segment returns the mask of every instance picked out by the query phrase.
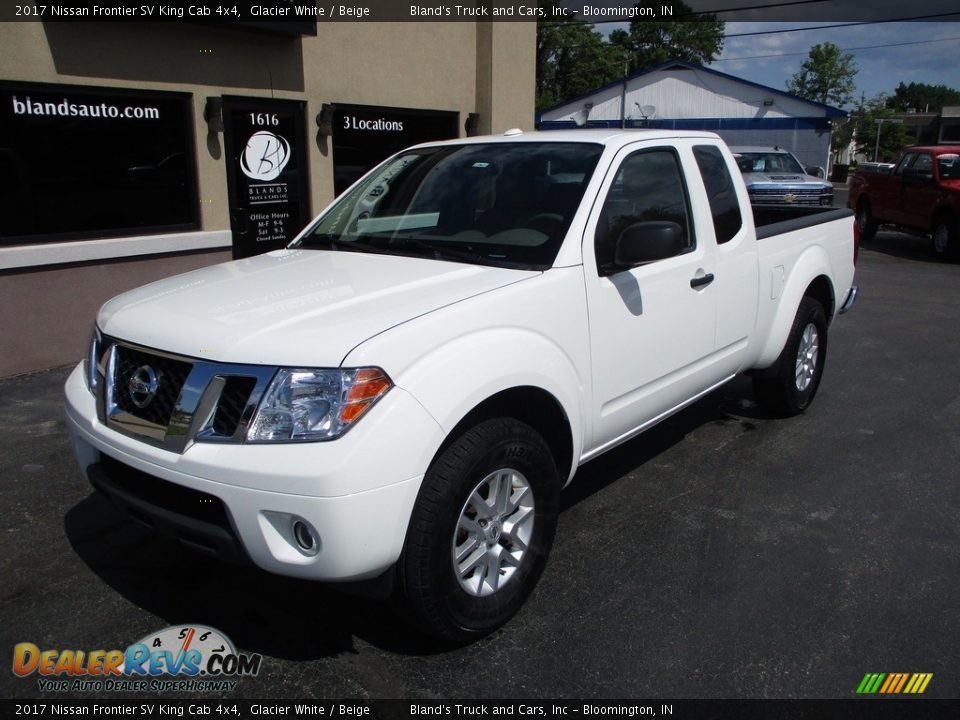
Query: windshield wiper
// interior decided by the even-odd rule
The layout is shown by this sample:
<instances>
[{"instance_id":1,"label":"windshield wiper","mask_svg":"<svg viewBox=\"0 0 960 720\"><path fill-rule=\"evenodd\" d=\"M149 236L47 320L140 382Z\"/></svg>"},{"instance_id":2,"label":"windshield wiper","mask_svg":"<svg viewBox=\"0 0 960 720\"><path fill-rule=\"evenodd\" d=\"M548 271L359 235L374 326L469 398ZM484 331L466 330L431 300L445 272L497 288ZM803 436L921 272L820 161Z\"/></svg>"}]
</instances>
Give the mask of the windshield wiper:
<instances>
[{"instance_id":1,"label":"windshield wiper","mask_svg":"<svg viewBox=\"0 0 960 720\"><path fill-rule=\"evenodd\" d=\"M331 249L342 249L359 252L377 252L376 248L358 240L343 240L341 235L329 234L317 234L304 237L297 246L303 248L310 247L325 246Z\"/></svg>"},{"instance_id":2,"label":"windshield wiper","mask_svg":"<svg viewBox=\"0 0 960 720\"><path fill-rule=\"evenodd\" d=\"M395 253L401 248L415 248L431 254L436 260L453 259L471 263L479 263L491 262L492 258L473 251L440 246L421 240L409 238L394 239L391 244L395 247L391 248Z\"/></svg>"}]
</instances>

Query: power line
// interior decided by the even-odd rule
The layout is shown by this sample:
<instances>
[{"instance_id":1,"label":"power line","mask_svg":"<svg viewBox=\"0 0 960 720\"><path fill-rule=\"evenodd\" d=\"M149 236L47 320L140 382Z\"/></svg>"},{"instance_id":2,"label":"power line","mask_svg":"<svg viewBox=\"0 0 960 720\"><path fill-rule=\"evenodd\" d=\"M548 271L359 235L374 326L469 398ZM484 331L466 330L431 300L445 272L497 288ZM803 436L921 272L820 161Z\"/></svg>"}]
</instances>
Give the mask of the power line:
<instances>
[{"instance_id":1,"label":"power line","mask_svg":"<svg viewBox=\"0 0 960 720\"><path fill-rule=\"evenodd\" d=\"M844 27L849 27L896 22L905 22L925 20L955 16L960 16L960 13L954 12L949 13L944 13L887 20L863 21L796 28L776 30L748 32L744 33L725 34L724 39L728 38L754 36L806 31Z\"/></svg>"},{"instance_id":2,"label":"power line","mask_svg":"<svg viewBox=\"0 0 960 720\"><path fill-rule=\"evenodd\" d=\"M822 4L826 2L830 2L833 0L790 0L792 1L748 6L744 6L717 10L693 11L675 16L677 19L705 15L715 15L724 13L739 12L750 10L766 9L813 4ZM624 22L623 18L617 19L590 21L582 21L595 25L611 23ZM564 25L569 21L546 21L539 24L546 26Z\"/></svg>"},{"instance_id":3,"label":"power line","mask_svg":"<svg viewBox=\"0 0 960 720\"><path fill-rule=\"evenodd\" d=\"M724 34L722 39L752 36L758 36L837 28L842 28L900 22L908 22L934 19L948 17L960 17L960 13L956 12L945 13L870 21L863 21L847 23L840 23L817 26L738 33ZM559 45L558 48L565 49L576 49L588 47L594 47L594 45L574 44L570 45ZM601 44L607 46L616 47L617 45L604 39ZM624 47L625 52L630 48Z\"/></svg>"},{"instance_id":4,"label":"power line","mask_svg":"<svg viewBox=\"0 0 960 720\"><path fill-rule=\"evenodd\" d=\"M954 37L896 43L877 45L842 48L839 51L846 52L860 50L874 49L924 44L939 42L952 41L960 40L960 36ZM790 53L779 53L751 56L742 56L727 58L720 58L713 60L710 64L720 62L746 60L774 58L778 57L799 56L807 55L807 52L792 52ZM551 77L551 80L563 79L575 75L576 71L556 74Z\"/></svg>"},{"instance_id":5,"label":"power line","mask_svg":"<svg viewBox=\"0 0 960 720\"><path fill-rule=\"evenodd\" d=\"M862 50L925 44L939 42L960 40L960 36L954 37L886 44L843 48L838 48L844 52ZM780 57L808 55L808 52L790 52L788 53L778 53L763 55L733 57L729 58L717 58L710 63L739 60L747 60Z\"/></svg>"}]
</instances>

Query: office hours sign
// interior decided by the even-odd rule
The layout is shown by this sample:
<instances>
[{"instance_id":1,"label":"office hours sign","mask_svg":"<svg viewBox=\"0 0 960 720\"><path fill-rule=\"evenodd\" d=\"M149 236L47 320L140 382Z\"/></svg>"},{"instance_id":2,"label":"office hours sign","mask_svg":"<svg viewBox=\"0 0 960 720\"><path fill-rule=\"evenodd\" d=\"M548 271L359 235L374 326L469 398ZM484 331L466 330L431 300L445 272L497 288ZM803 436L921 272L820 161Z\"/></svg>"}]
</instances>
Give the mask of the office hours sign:
<instances>
[{"instance_id":1,"label":"office hours sign","mask_svg":"<svg viewBox=\"0 0 960 720\"><path fill-rule=\"evenodd\" d=\"M230 200L230 213L234 258L248 257L284 247L297 235L310 219L306 137L305 128L305 103L297 101L223 97L224 140Z\"/></svg>"}]
</instances>

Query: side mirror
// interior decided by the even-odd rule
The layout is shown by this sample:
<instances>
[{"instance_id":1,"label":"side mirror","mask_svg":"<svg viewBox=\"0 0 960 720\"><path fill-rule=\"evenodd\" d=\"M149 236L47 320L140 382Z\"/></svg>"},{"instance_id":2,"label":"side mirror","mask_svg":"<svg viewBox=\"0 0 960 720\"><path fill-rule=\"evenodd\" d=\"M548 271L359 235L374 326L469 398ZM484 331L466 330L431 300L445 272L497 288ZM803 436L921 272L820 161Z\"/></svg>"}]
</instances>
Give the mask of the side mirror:
<instances>
[{"instance_id":1,"label":"side mirror","mask_svg":"<svg viewBox=\"0 0 960 720\"><path fill-rule=\"evenodd\" d=\"M806 166L805 169L806 174L816 177L821 178L825 178L825 171L823 167L817 166Z\"/></svg>"},{"instance_id":2,"label":"side mirror","mask_svg":"<svg viewBox=\"0 0 960 720\"><path fill-rule=\"evenodd\" d=\"M680 225L671 221L646 221L632 224L625 228L616 240L614 258L614 263L617 269L626 269L650 262L668 258L681 254L686 249L684 232Z\"/></svg>"}]
</instances>

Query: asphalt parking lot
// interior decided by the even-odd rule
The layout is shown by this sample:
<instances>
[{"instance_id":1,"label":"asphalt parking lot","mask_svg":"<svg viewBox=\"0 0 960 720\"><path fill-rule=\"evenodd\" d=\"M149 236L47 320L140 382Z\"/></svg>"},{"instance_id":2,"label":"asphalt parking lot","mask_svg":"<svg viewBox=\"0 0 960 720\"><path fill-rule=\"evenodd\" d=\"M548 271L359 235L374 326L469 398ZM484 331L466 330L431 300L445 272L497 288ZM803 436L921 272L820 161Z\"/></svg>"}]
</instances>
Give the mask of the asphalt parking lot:
<instances>
[{"instance_id":1,"label":"asphalt parking lot","mask_svg":"<svg viewBox=\"0 0 960 720\"><path fill-rule=\"evenodd\" d=\"M740 378L644 435L584 467L565 496L552 558L538 589L519 615L501 631L469 647L447 650L414 635L399 624L388 606L246 568L223 565L160 539L122 518L84 482L72 458L60 407L65 368L0 381L0 470L2 501L0 612L3 653L27 640L45 648L117 649L169 624L198 623L221 629L243 650L264 655L260 675L239 682L236 698L704 698L743 697L850 698L866 672L932 672L927 697L960 697L960 332L960 266L936 263L925 241L883 231L861 253L857 274L861 292L856 308L832 325L825 376L817 400L803 417L772 420L754 405L749 382ZM22 679L0 671L0 697L40 697L35 677Z\"/></svg>"}]
</instances>

